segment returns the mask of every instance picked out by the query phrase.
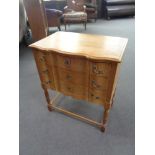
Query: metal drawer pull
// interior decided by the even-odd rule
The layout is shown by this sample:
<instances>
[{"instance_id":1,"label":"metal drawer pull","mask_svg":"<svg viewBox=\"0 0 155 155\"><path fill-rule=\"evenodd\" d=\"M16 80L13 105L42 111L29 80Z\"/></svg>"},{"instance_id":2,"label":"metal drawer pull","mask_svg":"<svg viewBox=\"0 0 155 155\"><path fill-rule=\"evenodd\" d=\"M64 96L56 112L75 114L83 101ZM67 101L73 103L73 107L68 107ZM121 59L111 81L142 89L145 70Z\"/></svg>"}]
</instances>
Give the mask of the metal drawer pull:
<instances>
[{"instance_id":1,"label":"metal drawer pull","mask_svg":"<svg viewBox=\"0 0 155 155\"><path fill-rule=\"evenodd\" d=\"M65 65L70 65L71 63L70 59L65 59L64 62Z\"/></svg>"},{"instance_id":2,"label":"metal drawer pull","mask_svg":"<svg viewBox=\"0 0 155 155\"><path fill-rule=\"evenodd\" d=\"M98 70L96 65L93 65L93 72L97 74L104 74L104 71Z\"/></svg>"},{"instance_id":3,"label":"metal drawer pull","mask_svg":"<svg viewBox=\"0 0 155 155\"><path fill-rule=\"evenodd\" d=\"M100 88L100 85L97 85L95 80L92 80L92 86L96 88Z\"/></svg>"},{"instance_id":4,"label":"metal drawer pull","mask_svg":"<svg viewBox=\"0 0 155 155\"><path fill-rule=\"evenodd\" d=\"M44 74L47 74L48 72L47 68L46 70L42 71Z\"/></svg>"},{"instance_id":5,"label":"metal drawer pull","mask_svg":"<svg viewBox=\"0 0 155 155\"><path fill-rule=\"evenodd\" d=\"M66 77L68 80L72 78L70 77L72 76L68 75Z\"/></svg>"},{"instance_id":6,"label":"metal drawer pull","mask_svg":"<svg viewBox=\"0 0 155 155\"><path fill-rule=\"evenodd\" d=\"M45 56L43 56L40 58L40 62L45 62Z\"/></svg>"},{"instance_id":7,"label":"metal drawer pull","mask_svg":"<svg viewBox=\"0 0 155 155\"><path fill-rule=\"evenodd\" d=\"M99 99L101 97L96 96L95 99ZM91 97L95 96L93 95L95 94L91 94Z\"/></svg>"},{"instance_id":8,"label":"metal drawer pull","mask_svg":"<svg viewBox=\"0 0 155 155\"><path fill-rule=\"evenodd\" d=\"M46 84L50 84L52 81L51 82L50 80L46 82Z\"/></svg>"},{"instance_id":9,"label":"metal drawer pull","mask_svg":"<svg viewBox=\"0 0 155 155\"><path fill-rule=\"evenodd\" d=\"M72 88L71 87L67 87L67 90L71 92L72 92Z\"/></svg>"}]
</instances>

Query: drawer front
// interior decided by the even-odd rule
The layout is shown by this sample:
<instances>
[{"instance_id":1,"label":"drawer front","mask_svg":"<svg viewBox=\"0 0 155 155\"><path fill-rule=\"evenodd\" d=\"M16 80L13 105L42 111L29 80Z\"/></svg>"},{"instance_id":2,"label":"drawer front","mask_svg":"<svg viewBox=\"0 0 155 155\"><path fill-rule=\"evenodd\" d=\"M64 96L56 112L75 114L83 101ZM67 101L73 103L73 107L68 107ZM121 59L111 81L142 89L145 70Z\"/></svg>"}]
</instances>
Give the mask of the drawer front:
<instances>
[{"instance_id":1,"label":"drawer front","mask_svg":"<svg viewBox=\"0 0 155 155\"><path fill-rule=\"evenodd\" d=\"M76 71L80 72L84 72L88 70L88 61L86 59L77 57L66 56L57 54L53 54L53 59L54 57L53 62L54 60L54 65L62 68L68 70Z\"/></svg>"},{"instance_id":2,"label":"drawer front","mask_svg":"<svg viewBox=\"0 0 155 155\"><path fill-rule=\"evenodd\" d=\"M34 52L35 59L37 64L37 67L40 69L37 71L41 72L40 71L48 69L47 68L45 55L41 52Z\"/></svg>"},{"instance_id":3,"label":"drawer front","mask_svg":"<svg viewBox=\"0 0 155 155\"><path fill-rule=\"evenodd\" d=\"M66 95L74 97L79 99L83 99L87 100L88 98L88 89L87 87L77 86L74 85L63 81L59 82L59 84L57 88L58 90L59 91L65 94Z\"/></svg>"},{"instance_id":4,"label":"drawer front","mask_svg":"<svg viewBox=\"0 0 155 155\"><path fill-rule=\"evenodd\" d=\"M47 70L42 70L40 74L41 80L44 87L47 88L55 89L55 86L53 78L51 75L52 73L51 74L50 70L46 69Z\"/></svg>"},{"instance_id":5,"label":"drawer front","mask_svg":"<svg viewBox=\"0 0 155 155\"><path fill-rule=\"evenodd\" d=\"M96 76L91 75L93 76L90 76L89 87L96 90L105 91L108 89L108 82L109 82L108 78L104 77Z\"/></svg>"},{"instance_id":6,"label":"drawer front","mask_svg":"<svg viewBox=\"0 0 155 155\"><path fill-rule=\"evenodd\" d=\"M96 75L97 76L101 76L108 77L110 73L111 68L111 64L107 62L101 62L103 63L99 62L91 62L90 65L90 74Z\"/></svg>"},{"instance_id":7,"label":"drawer front","mask_svg":"<svg viewBox=\"0 0 155 155\"><path fill-rule=\"evenodd\" d=\"M44 86L42 87L48 88L55 89L54 81L53 77L52 68L48 66L47 60L47 56L45 55L44 54L44 53L37 51L34 52L34 58L35 56L36 63L38 70L42 85Z\"/></svg>"},{"instance_id":8,"label":"drawer front","mask_svg":"<svg viewBox=\"0 0 155 155\"><path fill-rule=\"evenodd\" d=\"M82 86L87 86L88 88L88 81L89 75L87 73L81 74L80 72L76 72L68 70L62 69L55 67L54 70L55 79L57 79L57 81L61 81L68 82L74 84L78 85L77 86L81 85Z\"/></svg>"},{"instance_id":9,"label":"drawer front","mask_svg":"<svg viewBox=\"0 0 155 155\"><path fill-rule=\"evenodd\" d=\"M106 91L99 91L91 89L89 91L89 97L88 101L94 103L100 104L104 105L106 102Z\"/></svg>"}]
</instances>

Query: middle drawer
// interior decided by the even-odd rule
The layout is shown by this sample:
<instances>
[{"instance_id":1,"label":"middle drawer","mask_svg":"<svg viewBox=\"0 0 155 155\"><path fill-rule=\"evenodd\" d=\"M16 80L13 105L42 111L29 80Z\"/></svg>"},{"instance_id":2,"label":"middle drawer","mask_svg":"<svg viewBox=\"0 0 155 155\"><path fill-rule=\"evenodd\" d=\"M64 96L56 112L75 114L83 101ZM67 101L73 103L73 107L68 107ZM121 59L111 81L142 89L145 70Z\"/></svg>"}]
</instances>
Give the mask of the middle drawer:
<instances>
[{"instance_id":1,"label":"middle drawer","mask_svg":"<svg viewBox=\"0 0 155 155\"><path fill-rule=\"evenodd\" d=\"M57 82L62 81L73 84L83 86L88 86L88 82L89 78L87 77L89 77L88 72L84 73L76 72L77 71L66 70L62 68L56 67L54 67L54 75L55 79Z\"/></svg>"},{"instance_id":2,"label":"middle drawer","mask_svg":"<svg viewBox=\"0 0 155 155\"><path fill-rule=\"evenodd\" d=\"M101 77L92 75L90 76L89 87L91 88L102 91L106 91L108 89L109 79L105 77Z\"/></svg>"}]
</instances>

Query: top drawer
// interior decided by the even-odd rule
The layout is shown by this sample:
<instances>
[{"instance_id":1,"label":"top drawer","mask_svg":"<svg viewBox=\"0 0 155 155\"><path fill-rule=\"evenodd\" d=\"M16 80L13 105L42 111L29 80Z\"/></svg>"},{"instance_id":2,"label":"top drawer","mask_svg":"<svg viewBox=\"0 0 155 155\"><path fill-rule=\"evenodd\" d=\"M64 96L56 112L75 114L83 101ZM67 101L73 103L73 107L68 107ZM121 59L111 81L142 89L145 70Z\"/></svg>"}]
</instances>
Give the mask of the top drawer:
<instances>
[{"instance_id":1,"label":"top drawer","mask_svg":"<svg viewBox=\"0 0 155 155\"><path fill-rule=\"evenodd\" d=\"M96 75L97 76L101 76L108 77L110 73L112 64L108 62L91 62L90 65L90 74Z\"/></svg>"},{"instance_id":2,"label":"top drawer","mask_svg":"<svg viewBox=\"0 0 155 155\"><path fill-rule=\"evenodd\" d=\"M78 57L73 57L65 55L57 54L53 54L53 61L55 66L63 68L69 70L77 71L82 72L86 72L88 68L88 61L86 59Z\"/></svg>"}]
</instances>

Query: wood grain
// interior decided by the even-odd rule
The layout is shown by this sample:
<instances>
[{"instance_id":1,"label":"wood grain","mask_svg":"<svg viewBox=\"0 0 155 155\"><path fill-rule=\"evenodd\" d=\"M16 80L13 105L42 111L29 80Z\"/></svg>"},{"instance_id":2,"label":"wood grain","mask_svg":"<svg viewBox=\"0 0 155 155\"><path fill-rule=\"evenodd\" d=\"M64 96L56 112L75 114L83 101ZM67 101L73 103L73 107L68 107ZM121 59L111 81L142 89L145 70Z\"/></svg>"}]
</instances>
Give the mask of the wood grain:
<instances>
[{"instance_id":1,"label":"wood grain","mask_svg":"<svg viewBox=\"0 0 155 155\"><path fill-rule=\"evenodd\" d=\"M116 37L105 36L97 35L84 34L69 32L57 32L35 43L30 45L30 47L39 49L45 51L43 52L57 51L55 52L71 55L76 55L85 57L98 60L110 60L114 61L119 62L121 61L124 50L126 46L127 42L128 39L124 38Z\"/></svg>"},{"instance_id":2,"label":"wood grain","mask_svg":"<svg viewBox=\"0 0 155 155\"><path fill-rule=\"evenodd\" d=\"M47 20L46 17L44 5L42 0L23 0L27 15L31 30L32 30L32 36L34 41L37 41L47 36L48 30Z\"/></svg>"},{"instance_id":3,"label":"wood grain","mask_svg":"<svg viewBox=\"0 0 155 155\"><path fill-rule=\"evenodd\" d=\"M120 62L122 61L122 57L127 41L127 39L115 37L102 36L83 34L74 33L66 32L58 32L29 46L32 47L40 78L41 82L48 104L48 109L52 110L53 106L49 102L49 98L48 94L47 89L52 89L64 94L64 95L83 100L93 103L99 104L103 106L105 110L103 117L102 123L99 123L102 131L104 132L113 99L119 72ZM72 113L62 110L64 109L54 108L62 112L76 117L87 121L87 119ZM93 125L94 124L92 120Z\"/></svg>"}]
</instances>

